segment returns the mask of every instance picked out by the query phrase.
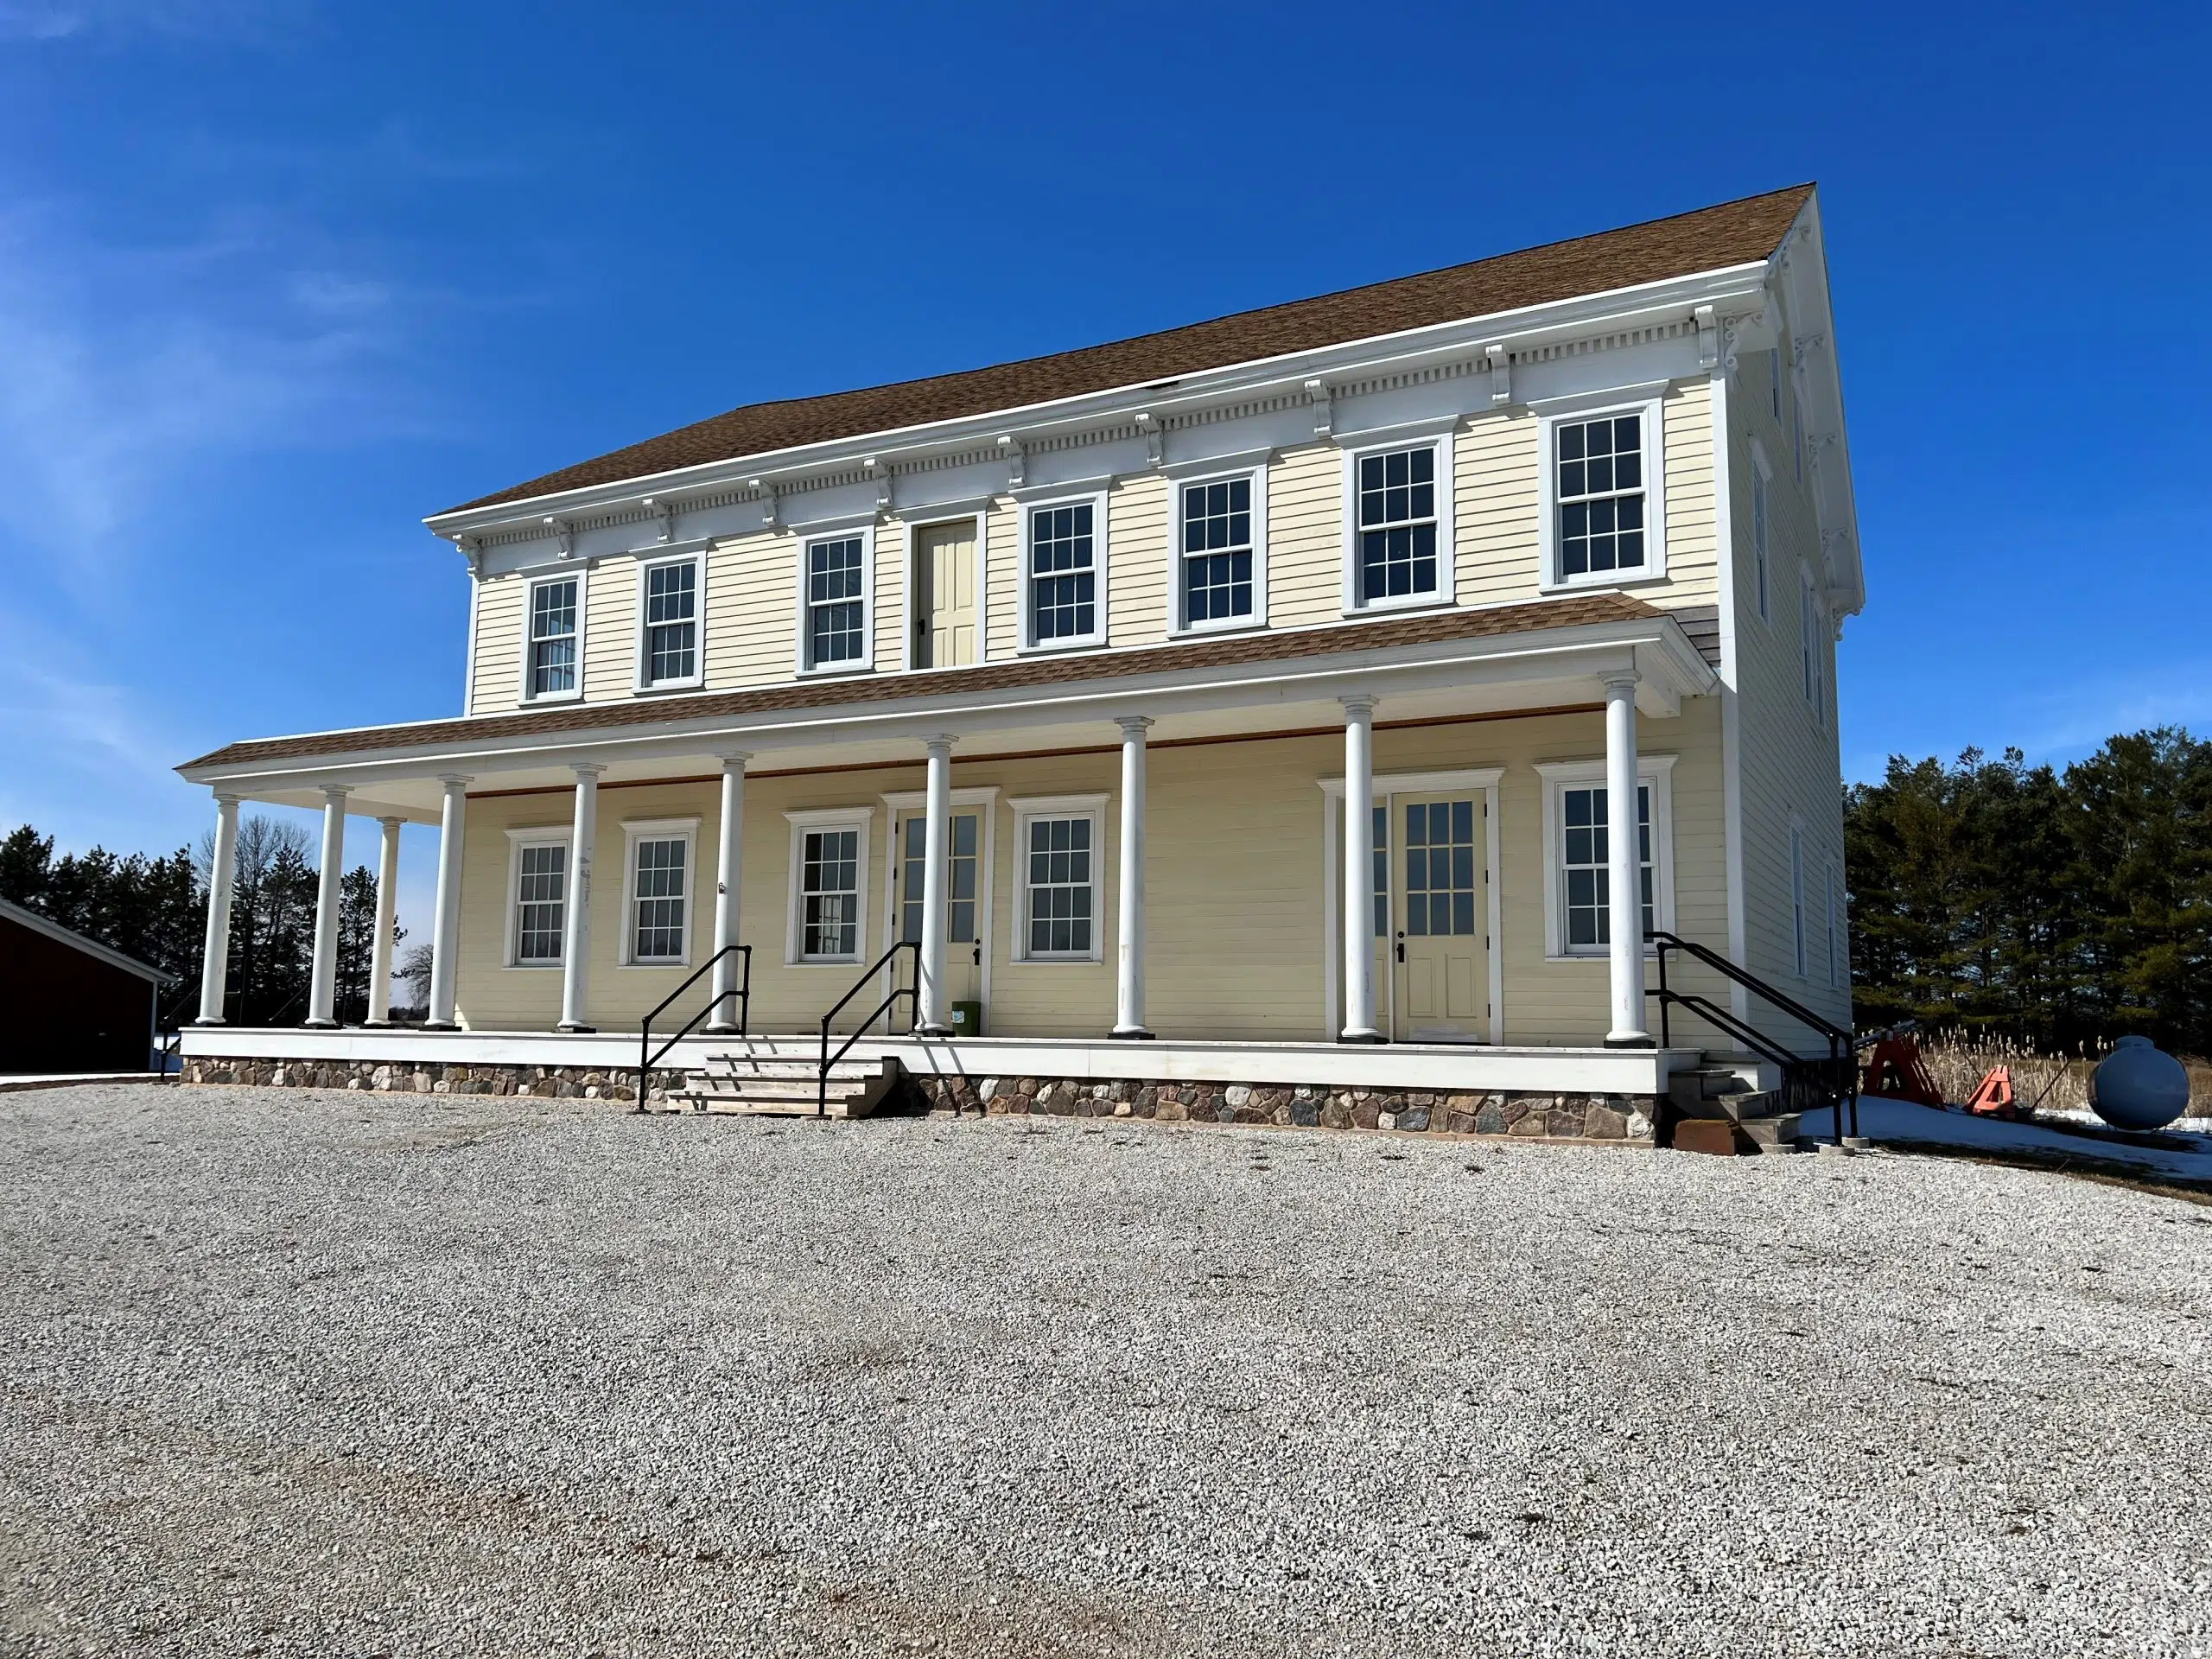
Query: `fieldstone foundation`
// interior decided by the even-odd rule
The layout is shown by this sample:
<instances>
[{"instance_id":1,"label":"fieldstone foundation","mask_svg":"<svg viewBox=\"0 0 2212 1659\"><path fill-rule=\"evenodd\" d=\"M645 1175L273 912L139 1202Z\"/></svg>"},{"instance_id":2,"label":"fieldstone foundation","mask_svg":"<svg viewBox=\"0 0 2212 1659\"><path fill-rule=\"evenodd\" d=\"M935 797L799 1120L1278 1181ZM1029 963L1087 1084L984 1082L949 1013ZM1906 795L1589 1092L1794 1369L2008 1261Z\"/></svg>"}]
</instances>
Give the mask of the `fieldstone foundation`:
<instances>
[{"instance_id":1,"label":"fieldstone foundation","mask_svg":"<svg viewBox=\"0 0 2212 1659\"><path fill-rule=\"evenodd\" d=\"M1155 1084L1135 1081L1100 1083L1031 1077L916 1077L913 1084L932 1108L995 1115L1044 1115L1408 1132L1511 1135L1518 1138L1652 1145L1657 1099L1652 1096L1565 1095L1522 1091L1457 1092L1396 1092L1330 1086L1225 1084Z\"/></svg>"},{"instance_id":2,"label":"fieldstone foundation","mask_svg":"<svg viewBox=\"0 0 2212 1659\"><path fill-rule=\"evenodd\" d=\"M635 1071L522 1065L305 1060L289 1061L211 1057L185 1059L181 1079L187 1084L234 1084L437 1094L575 1097L635 1103L637 1078ZM679 1070L654 1071L650 1080L652 1098L683 1086L685 1074Z\"/></svg>"}]
</instances>

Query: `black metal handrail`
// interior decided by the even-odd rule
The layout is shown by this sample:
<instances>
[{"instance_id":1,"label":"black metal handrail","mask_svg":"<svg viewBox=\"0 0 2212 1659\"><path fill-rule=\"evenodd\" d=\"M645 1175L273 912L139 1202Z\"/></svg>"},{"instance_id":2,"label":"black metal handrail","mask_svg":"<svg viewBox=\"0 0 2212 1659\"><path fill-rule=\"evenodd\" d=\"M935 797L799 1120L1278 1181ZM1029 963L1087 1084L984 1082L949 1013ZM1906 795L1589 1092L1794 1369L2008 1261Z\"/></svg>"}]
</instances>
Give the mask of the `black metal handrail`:
<instances>
[{"instance_id":1,"label":"black metal handrail","mask_svg":"<svg viewBox=\"0 0 2212 1659\"><path fill-rule=\"evenodd\" d=\"M1678 1004L1778 1066L1790 1096L1802 1097L1808 1090L1825 1097L1833 1112L1833 1137L1838 1144L1859 1132L1854 1035L1711 949L1662 930L1648 930L1643 938L1656 946L1660 983L1651 993L1661 1001L1661 1046L1671 1047L1670 1010ZM1668 980L1669 952L1678 950L1759 997L1823 1038L1829 1051L1824 1060L1793 1053L1706 997L1671 988Z\"/></svg>"},{"instance_id":2,"label":"black metal handrail","mask_svg":"<svg viewBox=\"0 0 2212 1659\"><path fill-rule=\"evenodd\" d=\"M165 1014L156 1014L156 1034L160 1039L160 1077L181 1083L181 1037L183 1020L181 1015L200 995L199 988L194 987L173 1001ZM178 1062L175 1074L170 1070L171 1061Z\"/></svg>"},{"instance_id":3,"label":"black metal handrail","mask_svg":"<svg viewBox=\"0 0 2212 1659\"><path fill-rule=\"evenodd\" d=\"M687 979L645 1016L641 1024L637 1109L645 1109L651 1070L664 1056L719 1007L725 997L718 990L705 1007L695 1013L655 1051L652 1047L652 1023L724 959L734 956L743 963L740 984L728 995L736 1001L738 1012L735 1035L744 1037L748 1027L752 945L739 944L723 947L699 966Z\"/></svg>"},{"instance_id":4,"label":"black metal handrail","mask_svg":"<svg viewBox=\"0 0 2212 1659\"><path fill-rule=\"evenodd\" d=\"M820 1018L820 1055L817 1085L817 1116L826 1116L828 1079L833 1066L849 1052L861 1036L903 997L908 999L917 1022L918 1019L919 942L903 940L894 943L855 982L841 1000ZM896 968L893 969L893 989L874 1010L862 1019L833 1056L830 1050L831 1020L887 965L903 951L913 952L913 982L903 987L898 985Z\"/></svg>"}]
</instances>

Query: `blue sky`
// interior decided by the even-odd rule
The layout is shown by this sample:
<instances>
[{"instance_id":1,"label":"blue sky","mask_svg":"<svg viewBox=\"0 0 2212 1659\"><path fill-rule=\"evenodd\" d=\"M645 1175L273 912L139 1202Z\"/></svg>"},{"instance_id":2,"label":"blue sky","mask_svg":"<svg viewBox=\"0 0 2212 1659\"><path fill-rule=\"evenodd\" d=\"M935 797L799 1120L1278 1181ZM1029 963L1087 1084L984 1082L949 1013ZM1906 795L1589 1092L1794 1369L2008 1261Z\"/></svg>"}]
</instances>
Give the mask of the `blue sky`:
<instances>
[{"instance_id":1,"label":"blue sky","mask_svg":"<svg viewBox=\"0 0 2212 1659\"><path fill-rule=\"evenodd\" d=\"M168 768L230 738L450 714L460 699L466 583L460 556L420 528L422 514L729 407L1060 349L1604 228L1812 177L1822 184L1871 599L1847 632L1840 679L1847 769L1977 744L2063 760L2150 721L2212 726L2212 556L2197 500L2209 470L2202 63L2212 42L2206 6L1984 9L1213 5L723 7L281 3L279 0L0 0L0 829L27 818L73 847L161 849L199 836L211 811ZM410 832L404 912L421 916L433 837Z\"/></svg>"}]
</instances>

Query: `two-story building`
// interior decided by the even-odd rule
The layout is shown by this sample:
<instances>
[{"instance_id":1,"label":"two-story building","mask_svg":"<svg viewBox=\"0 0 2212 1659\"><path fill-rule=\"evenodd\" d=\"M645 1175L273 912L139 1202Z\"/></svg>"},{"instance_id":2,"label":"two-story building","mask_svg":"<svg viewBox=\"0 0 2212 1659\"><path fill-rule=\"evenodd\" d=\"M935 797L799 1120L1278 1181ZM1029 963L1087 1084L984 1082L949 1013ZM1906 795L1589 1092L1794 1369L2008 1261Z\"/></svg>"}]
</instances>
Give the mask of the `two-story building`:
<instances>
[{"instance_id":1,"label":"two-story building","mask_svg":"<svg viewBox=\"0 0 2212 1659\"><path fill-rule=\"evenodd\" d=\"M849 1029L907 974L919 994L868 1027L859 1049L929 1079L1144 1084L1651 1098L1674 1072L1744 1047L1677 1007L1659 1045L1646 933L1684 938L1840 1024L1848 1023L1834 643L1864 594L1817 197L1809 185L1575 240L1043 359L734 411L434 514L474 588L461 715L449 720L238 742L181 768L219 803L204 1023L186 1039L204 1075L288 1060L295 1077L467 1065L543 1083L636 1064L640 1020L704 966L706 977L654 1023L714 1016L665 1063L696 1066L711 1047L810 1054L825 1012ZM231 839L244 800L319 806L326 812L322 939L308 1030L251 1033L220 1027ZM436 825L441 837L429 1032L331 1028L339 841L348 813L384 821L386 906L401 824ZM1677 957L1674 980L1796 1051L1811 1038L1724 973Z\"/></svg>"}]
</instances>

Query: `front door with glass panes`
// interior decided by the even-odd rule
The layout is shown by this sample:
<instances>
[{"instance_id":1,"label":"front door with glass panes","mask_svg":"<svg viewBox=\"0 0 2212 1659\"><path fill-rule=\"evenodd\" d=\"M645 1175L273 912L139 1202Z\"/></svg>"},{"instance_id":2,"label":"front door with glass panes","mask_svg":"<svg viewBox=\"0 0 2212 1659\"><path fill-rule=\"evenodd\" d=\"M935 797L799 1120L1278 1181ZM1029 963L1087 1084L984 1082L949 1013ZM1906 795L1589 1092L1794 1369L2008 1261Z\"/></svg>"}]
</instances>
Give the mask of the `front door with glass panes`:
<instances>
[{"instance_id":1,"label":"front door with glass panes","mask_svg":"<svg viewBox=\"0 0 2212 1659\"><path fill-rule=\"evenodd\" d=\"M1390 801L1389 868L1392 877L1393 1033L1402 1040L1465 1040L1483 1039L1488 1029L1486 847L1484 798L1478 794L1394 798Z\"/></svg>"},{"instance_id":2,"label":"front door with glass panes","mask_svg":"<svg viewBox=\"0 0 2212 1659\"><path fill-rule=\"evenodd\" d=\"M983 825L981 808L954 809L950 817L944 928L946 973L945 1002L982 1000L981 892L983 878ZM897 861L894 889L900 940L918 944L922 939L927 817L917 810L900 816L896 838Z\"/></svg>"}]
</instances>

